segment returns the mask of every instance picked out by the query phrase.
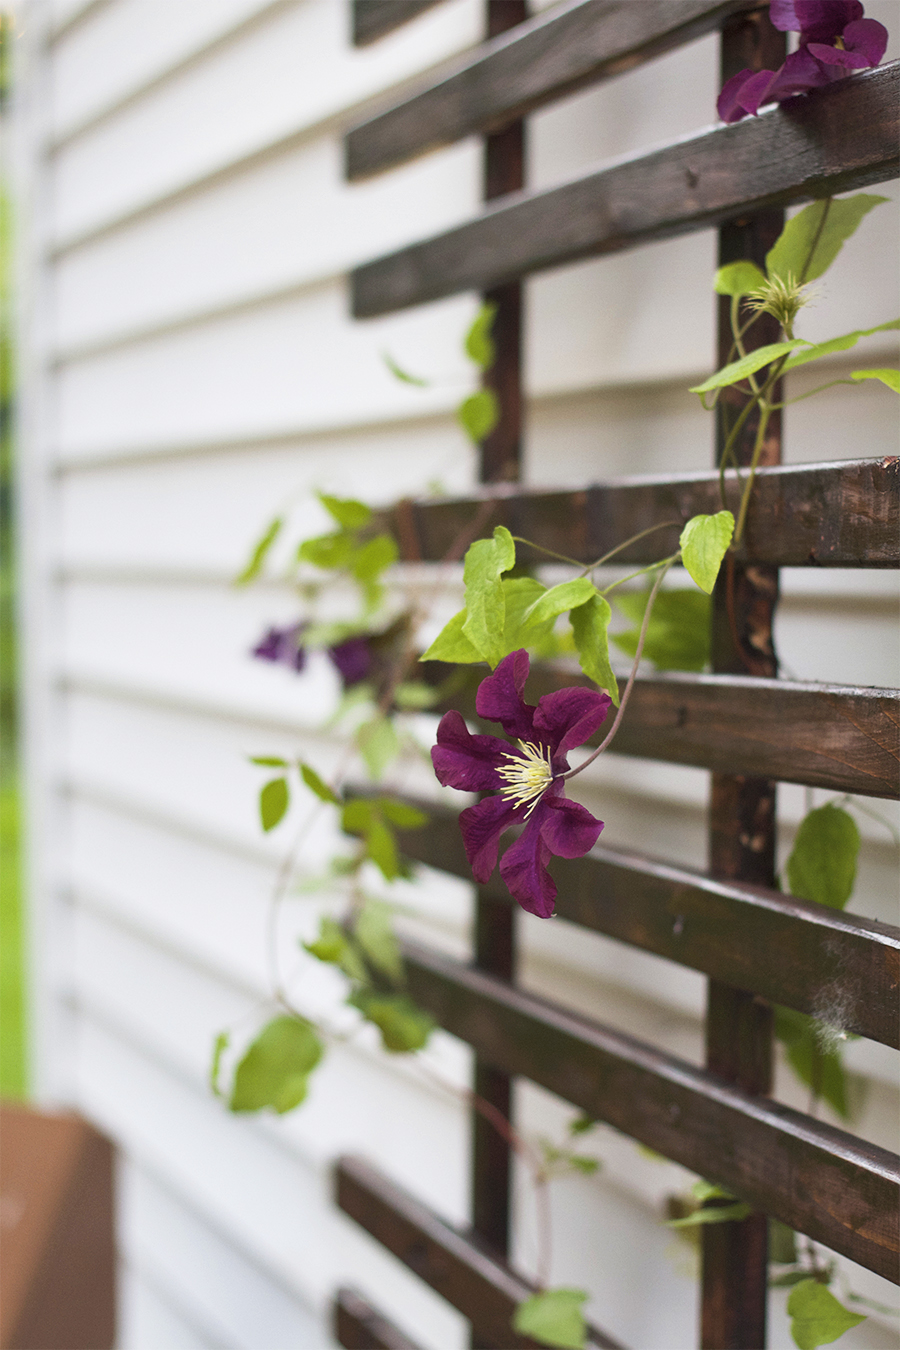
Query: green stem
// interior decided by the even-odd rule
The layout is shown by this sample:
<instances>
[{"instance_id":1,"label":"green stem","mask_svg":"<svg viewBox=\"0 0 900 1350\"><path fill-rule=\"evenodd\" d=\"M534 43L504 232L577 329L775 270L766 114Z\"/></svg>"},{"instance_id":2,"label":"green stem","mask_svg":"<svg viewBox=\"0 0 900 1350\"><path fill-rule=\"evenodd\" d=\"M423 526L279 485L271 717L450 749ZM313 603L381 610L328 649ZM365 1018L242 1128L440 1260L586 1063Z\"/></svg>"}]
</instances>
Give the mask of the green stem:
<instances>
[{"instance_id":1,"label":"green stem","mask_svg":"<svg viewBox=\"0 0 900 1350\"><path fill-rule=\"evenodd\" d=\"M580 561L534 543L526 538L518 536L511 536L514 542L521 543L539 552L575 567L581 567L582 565Z\"/></svg>"},{"instance_id":2,"label":"green stem","mask_svg":"<svg viewBox=\"0 0 900 1350\"><path fill-rule=\"evenodd\" d=\"M635 578L654 571L662 567L669 567L680 557L680 550L669 557L640 569L612 583L599 593L604 596L614 589Z\"/></svg>"},{"instance_id":3,"label":"green stem","mask_svg":"<svg viewBox=\"0 0 900 1350\"><path fill-rule=\"evenodd\" d=\"M607 562L614 556L642 538L658 530L665 528L677 528L680 522L676 521L670 521L656 524L641 531L617 546L583 569L582 576ZM654 568L660 564L653 564Z\"/></svg>"},{"instance_id":4,"label":"green stem","mask_svg":"<svg viewBox=\"0 0 900 1350\"><path fill-rule=\"evenodd\" d=\"M760 419L749 470L748 478L742 494L736 526L732 543L734 547L740 544L743 534L749 507L750 497L764 442L767 425L771 411L769 405L763 402L760 406Z\"/></svg>"},{"instance_id":5,"label":"green stem","mask_svg":"<svg viewBox=\"0 0 900 1350\"><path fill-rule=\"evenodd\" d=\"M655 600L665 576L675 559L680 556L680 552L665 562L650 592L644 615L631 672L612 727L598 748L579 765L559 776L560 780L566 780L580 773L598 758L608 747L616 735L626 709L636 677Z\"/></svg>"}]
</instances>

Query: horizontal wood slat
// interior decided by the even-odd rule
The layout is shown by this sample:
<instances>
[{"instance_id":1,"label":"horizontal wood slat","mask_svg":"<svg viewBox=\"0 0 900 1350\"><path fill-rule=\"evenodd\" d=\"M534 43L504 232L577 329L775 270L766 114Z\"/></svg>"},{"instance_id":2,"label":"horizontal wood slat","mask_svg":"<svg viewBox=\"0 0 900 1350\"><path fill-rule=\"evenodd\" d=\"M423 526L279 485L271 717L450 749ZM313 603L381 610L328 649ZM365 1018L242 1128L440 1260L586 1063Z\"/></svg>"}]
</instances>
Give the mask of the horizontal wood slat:
<instances>
[{"instance_id":1,"label":"horizontal wood slat","mask_svg":"<svg viewBox=\"0 0 900 1350\"><path fill-rule=\"evenodd\" d=\"M365 46L383 37L442 1L440 0L352 0L352 33L354 46Z\"/></svg>"},{"instance_id":2,"label":"horizontal wood slat","mask_svg":"<svg viewBox=\"0 0 900 1350\"><path fill-rule=\"evenodd\" d=\"M682 525L695 514L714 513L722 508L718 474L693 473L667 477L623 478L574 490L526 490L512 484L483 489L468 497L404 502L378 518L396 537L405 561L441 561L478 521L475 537L489 537L495 526L503 525L516 535L587 565L643 530L673 522L618 552L615 563L649 564L676 551ZM744 541L736 559L782 566L900 567L900 456L760 470L753 488ZM740 491L735 473L725 474L726 505L736 513ZM526 561L547 561L541 554L520 545L519 556Z\"/></svg>"},{"instance_id":3,"label":"horizontal wood slat","mask_svg":"<svg viewBox=\"0 0 900 1350\"><path fill-rule=\"evenodd\" d=\"M530 1338L514 1334L511 1324L516 1305L535 1293L535 1286L513 1273L506 1264L478 1243L358 1158L343 1157L336 1167L337 1205L471 1321L478 1345L493 1350L525 1350L538 1344ZM586 1346L620 1350L619 1344L601 1332L590 1328Z\"/></svg>"},{"instance_id":4,"label":"horizontal wood slat","mask_svg":"<svg viewBox=\"0 0 900 1350\"><path fill-rule=\"evenodd\" d=\"M337 1293L333 1306L333 1322L335 1338L339 1344L349 1350L420 1350L418 1344L410 1339L368 1303L356 1290L341 1287Z\"/></svg>"},{"instance_id":5,"label":"horizontal wood slat","mask_svg":"<svg viewBox=\"0 0 900 1350\"><path fill-rule=\"evenodd\" d=\"M714 1075L616 1031L592 1023L494 978L411 942L404 946L410 995L448 1031L470 1044L482 1060L505 1072L527 1078L700 1175L726 1187L755 1207L899 1284L896 1214L900 1190L900 1157L765 1098L754 1098Z\"/></svg>"},{"instance_id":6,"label":"horizontal wood slat","mask_svg":"<svg viewBox=\"0 0 900 1350\"><path fill-rule=\"evenodd\" d=\"M885 798L900 798L900 690L860 688L734 676L680 674L638 678L611 752L632 756ZM591 684L573 664L535 663L525 693L530 702L559 688ZM476 682L486 674L486 667L472 667L472 678L446 702L474 719ZM429 679L435 674L429 663L423 668ZM441 671L458 669L433 663ZM602 727L591 743L599 743Z\"/></svg>"},{"instance_id":7,"label":"horizontal wood slat","mask_svg":"<svg viewBox=\"0 0 900 1350\"><path fill-rule=\"evenodd\" d=\"M470 223L357 268L352 277L353 314L367 318L467 290L485 290L544 269L707 227L732 217L884 181L898 170L898 62L850 78L733 125L716 128L616 164L546 191L511 195Z\"/></svg>"},{"instance_id":8,"label":"horizontal wood slat","mask_svg":"<svg viewBox=\"0 0 900 1350\"><path fill-rule=\"evenodd\" d=\"M400 104L351 129L346 139L346 174L351 181L390 168L420 154L478 132L495 131L545 103L591 83L629 69L720 26L729 15L752 6L753 0L643 0L639 5L630 0L575 0L538 16L482 46L475 55L451 61Z\"/></svg>"},{"instance_id":9,"label":"horizontal wood slat","mask_svg":"<svg viewBox=\"0 0 900 1350\"><path fill-rule=\"evenodd\" d=\"M631 851L598 845L586 858L553 860L552 871L558 885L557 912L560 917L797 1010L841 1022L841 1029L899 1048L898 995L900 988L900 928L837 911L766 888L726 882ZM414 804L430 816L426 828L401 832L401 847L408 857L470 880L471 876L455 811L416 799ZM492 897L510 899L496 872L486 889Z\"/></svg>"}]
</instances>

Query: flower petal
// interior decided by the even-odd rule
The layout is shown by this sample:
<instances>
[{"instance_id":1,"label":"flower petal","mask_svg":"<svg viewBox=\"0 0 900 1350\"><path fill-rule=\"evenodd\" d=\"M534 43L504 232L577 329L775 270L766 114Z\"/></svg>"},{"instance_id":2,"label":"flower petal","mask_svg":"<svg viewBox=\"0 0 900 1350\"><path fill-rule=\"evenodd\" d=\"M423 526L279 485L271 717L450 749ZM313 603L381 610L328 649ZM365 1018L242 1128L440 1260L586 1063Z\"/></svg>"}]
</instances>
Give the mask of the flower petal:
<instances>
[{"instance_id":1,"label":"flower petal","mask_svg":"<svg viewBox=\"0 0 900 1350\"><path fill-rule=\"evenodd\" d=\"M524 810L499 796L484 799L460 813L459 822L467 857L476 881L483 884L488 881L496 866L500 839L504 832L523 818Z\"/></svg>"},{"instance_id":2,"label":"flower petal","mask_svg":"<svg viewBox=\"0 0 900 1350\"><path fill-rule=\"evenodd\" d=\"M884 56L889 37L887 29L878 20L862 18L848 24L842 34L845 50L863 55L869 66L877 66Z\"/></svg>"},{"instance_id":3,"label":"flower petal","mask_svg":"<svg viewBox=\"0 0 900 1350\"><path fill-rule=\"evenodd\" d=\"M520 649L509 654L501 660L493 674L481 682L476 697L476 709L480 717L500 723L508 736L531 741L534 708L524 702L522 695L530 666L529 656L525 649Z\"/></svg>"},{"instance_id":4,"label":"flower petal","mask_svg":"<svg viewBox=\"0 0 900 1350\"><path fill-rule=\"evenodd\" d=\"M561 795L555 796L546 795L533 814L540 815L540 830L542 838L553 855L569 858L584 856L594 846L605 824L597 819L582 805Z\"/></svg>"},{"instance_id":5,"label":"flower petal","mask_svg":"<svg viewBox=\"0 0 900 1350\"><path fill-rule=\"evenodd\" d=\"M500 874L515 900L528 912L542 918L549 918L553 913L557 891L556 885L548 870L551 851L542 837L540 817L544 803L540 802L523 833L506 851L500 865Z\"/></svg>"},{"instance_id":6,"label":"flower petal","mask_svg":"<svg viewBox=\"0 0 900 1350\"><path fill-rule=\"evenodd\" d=\"M471 735L459 711L450 710L442 718L437 730L437 744L431 748L431 756L436 776L441 784L465 791L481 791L503 788L504 780L497 774L497 766L503 756L511 752L511 747L507 742L490 735Z\"/></svg>"},{"instance_id":7,"label":"flower petal","mask_svg":"<svg viewBox=\"0 0 900 1350\"><path fill-rule=\"evenodd\" d=\"M748 114L741 100L741 95L745 85L755 73L749 68L745 68L729 79L722 88L717 103L717 111L721 120L727 123L731 123L740 120ZM768 73L774 76L774 71Z\"/></svg>"},{"instance_id":8,"label":"flower petal","mask_svg":"<svg viewBox=\"0 0 900 1350\"><path fill-rule=\"evenodd\" d=\"M832 44L850 22L860 19L864 12L861 0L771 0L770 17L773 26L782 31L796 31L801 33L801 43L815 42Z\"/></svg>"},{"instance_id":9,"label":"flower petal","mask_svg":"<svg viewBox=\"0 0 900 1350\"><path fill-rule=\"evenodd\" d=\"M543 741L548 743L554 756L566 754L570 749L584 744L603 722L611 705L611 699L608 694L582 687L569 687L541 697L538 701L533 720L534 733Z\"/></svg>"},{"instance_id":10,"label":"flower petal","mask_svg":"<svg viewBox=\"0 0 900 1350\"><path fill-rule=\"evenodd\" d=\"M345 689L363 681L369 674L372 664L372 659L367 640L361 637L352 637L328 649L329 656L340 676Z\"/></svg>"},{"instance_id":11,"label":"flower petal","mask_svg":"<svg viewBox=\"0 0 900 1350\"><path fill-rule=\"evenodd\" d=\"M802 47L790 54L759 101L761 103L778 102L789 97L829 84L837 74L821 64L813 55L807 47Z\"/></svg>"}]
</instances>

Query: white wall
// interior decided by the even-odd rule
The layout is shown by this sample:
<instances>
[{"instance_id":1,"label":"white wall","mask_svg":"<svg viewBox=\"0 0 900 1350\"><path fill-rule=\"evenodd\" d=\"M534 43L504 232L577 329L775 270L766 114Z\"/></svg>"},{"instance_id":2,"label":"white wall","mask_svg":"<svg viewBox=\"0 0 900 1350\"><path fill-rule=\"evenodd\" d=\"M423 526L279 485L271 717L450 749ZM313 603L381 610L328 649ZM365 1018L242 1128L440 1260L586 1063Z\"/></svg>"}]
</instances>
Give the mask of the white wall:
<instances>
[{"instance_id":1,"label":"white wall","mask_svg":"<svg viewBox=\"0 0 900 1350\"><path fill-rule=\"evenodd\" d=\"M301 683L246 656L262 625L293 616L295 599L275 583L237 594L229 584L262 524L287 500L299 530L319 520L309 495L316 487L385 502L439 480L452 492L474 483L474 460L451 414L469 379L458 346L475 301L465 296L365 324L348 318L346 272L358 261L462 221L478 209L479 149L468 142L356 187L341 182L341 135L362 104L479 39L478 0L450 0L364 51L352 50L343 0L26 0L20 5L18 155L21 220L23 609L31 862L35 1089L41 1100L74 1103L111 1133L121 1147L122 1350L269 1350L330 1345L326 1308L338 1282L355 1282L428 1350L465 1345L462 1320L335 1211L329 1199L329 1164L341 1149L359 1150L454 1221L466 1218L468 1133L454 1097L365 1038L332 1050L303 1109L284 1120L231 1118L205 1082L212 1036L225 1024L249 1035L267 1000L265 909L288 827L263 840L255 822L256 775L245 755L299 750L327 768L339 750L321 727L335 684L320 667ZM711 461L711 425L685 386L712 361L711 232L564 269L528 282L526 467L529 482L573 484L628 473L703 468ZM696 1291L688 1255L659 1223L664 1195L691 1180L603 1128L591 1140L606 1165L599 1177L561 1182L555 1202L555 1278L591 1288L595 1320L638 1350L680 1350L696 1343ZM530 181L544 186L605 157L650 146L712 121L716 86L714 38L534 115L530 127ZM525 921L523 983L700 1062L702 979L563 924ZM897 684L895 575L785 573L778 645L799 678ZM702 772L610 757L585 791L613 842L703 866L706 780ZM798 405L787 417L787 459L816 460L893 452L896 416L889 392L872 384ZM897 313L896 206L879 208L850 245L810 335L877 323ZM410 927L450 951L466 952L471 899L465 886L434 877L408 898L422 910ZM860 1042L848 1054L869 1091L856 1128L893 1146L896 1056ZM297 957L296 934L314 923L314 904L300 899L283 916L280 947L300 1005L330 1017L335 991L329 975ZM895 919L895 856L882 826L867 820L857 911ZM550 1133L571 1114L543 1092L523 1085L518 1102L524 1127ZM466 1048L439 1036L429 1062L454 1083L469 1072ZM382 352L445 381L427 392L396 384L380 361ZM517 1200L517 1250L526 1269L535 1256L530 1198L524 1184ZM783 852L805 807L801 788L782 790ZM876 1350L893 1336L873 1320L841 1343ZM425 770L409 765L402 781L429 791ZM778 1095L804 1105L785 1072ZM869 7L898 28L896 4ZM309 870L328 849L324 837L313 842ZM771 1343L790 1344L779 1312ZM882 1283L863 1273L857 1287L872 1293Z\"/></svg>"}]
</instances>

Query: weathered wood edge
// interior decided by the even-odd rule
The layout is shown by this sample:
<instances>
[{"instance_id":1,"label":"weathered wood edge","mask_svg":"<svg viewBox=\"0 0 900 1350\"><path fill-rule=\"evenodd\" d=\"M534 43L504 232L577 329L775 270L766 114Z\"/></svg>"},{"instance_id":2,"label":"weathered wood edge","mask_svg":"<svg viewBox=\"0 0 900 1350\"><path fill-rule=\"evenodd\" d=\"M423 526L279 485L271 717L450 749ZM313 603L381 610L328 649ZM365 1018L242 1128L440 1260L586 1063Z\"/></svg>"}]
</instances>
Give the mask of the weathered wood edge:
<instances>
[{"instance_id":1,"label":"weathered wood edge","mask_svg":"<svg viewBox=\"0 0 900 1350\"><path fill-rule=\"evenodd\" d=\"M599 845L582 859L553 859L552 871L558 886L558 917L807 1014L840 1018L841 1030L899 1048L900 928L840 911L770 889L725 881L635 851ZM408 796L403 798L429 816L426 827L399 832L402 850L409 858L466 879L471 879L456 812L450 808ZM496 872L487 887L498 898L513 902Z\"/></svg>"},{"instance_id":2,"label":"weathered wood edge","mask_svg":"<svg viewBox=\"0 0 900 1350\"><path fill-rule=\"evenodd\" d=\"M352 40L355 47L364 47L385 36L441 2L443 0L352 0Z\"/></svg>"},{"instance_id":3,"label":"weathered wood edge","mask_svg":"<svg viewBox=\"0 0 900 1350\"><path fill-rule=\"evenodd\" d=\"M337 1343L349 1350L421 1350L419 1344L408 1337L371 1305L357 1290L347 1287L340 1287L332 1304L332 1326Z\"/></svg>"},{"instance_id":4,"label":"weathered wood edge","mask_svg":"<svg viewBox=\"0 0 900 1350\"><path fill-rule=\"evenodd\" d=\"M647 528L671 523L618 552L615 564L649 564L676 551L683 523L696 514L710 514L722 509L718 474L697 472L666 477L628 477L569 490L529 489L510 484L481 488L466 497L405 501L378 516L378 526L394 534L404 561L442 561L478 522L472 538L489 537L496 525L505 525L513 534L587 564ZM784 566L900 568L900 456L759 469L754 486L744 541L735 559ZM741 489L733 470L725 474L726 504L735 513ZM535 563L548 560L544 555L519 544L520 560Z\"/></svg>"},{"instance_id":5,"label":"weathered wood edge","mask_svg":"<svg viewBox=\"0 0 900 1350\"><path fill-rule=\"evenodd\" d=\"M849 78L732 125L722 125L544 191L512 194L467 224L361 266L352 273L352 313L358 318L375 316L468 290L485 290L541 270L709 227L732 217L884 181L898 174L898 90L900 63L896 62Z\"/></svg>"},{"instance_id":6,"label":"weathered wood edge","mask_svg":"<svg viewBox=\"0 0 900 1350\"><path fill-rule=\"evenodd\" d=\"M900 1189L900 1157L772 1101L751 1096L714 1075L609 1028L601 1026L417 944L403 944L410 994L444 1029L469 1043L480 1057L508 1073L523 1076L700 1175L726 1187L757 1208L898 1284L898 1235L895 1220Z\"/></svg>"},{"instance_id":7,"label":"weathered wood edge","mask_svg":"<svg viewBox=\"0 0 900 1350\"><path fill-rule=\"evenodd\" d=\"M592 83L630 69L717 28L733 13L758 6L760 0L644 0L640 5L594 0L573 0L532 18L515 30L483 44L475 53L449 61L400 103L350 129L345 139L346 175L351 182L395 166L418 155L476 133L496 130L547 103Z\"/></svg>"},{"instance_id":8,"label":"weathered wood edge","mask_svg":"<svg viewBox=\"0 0 900 1350\"><path fill-rule=\"evenodd\" d=\"M537 1343L512 1331L511 1321L515 1307L535 1292L537 1286L522 1278L485 1246L448 1222L362 1159L344 1156L335 1167L337 1205L470 1320L481 1344L493 1344L497 1350L531 1350ZM622 1350L619 1343L591 1327L585 1345L603 1350Z\"/></svg>"}]
</instances>

